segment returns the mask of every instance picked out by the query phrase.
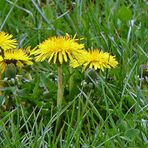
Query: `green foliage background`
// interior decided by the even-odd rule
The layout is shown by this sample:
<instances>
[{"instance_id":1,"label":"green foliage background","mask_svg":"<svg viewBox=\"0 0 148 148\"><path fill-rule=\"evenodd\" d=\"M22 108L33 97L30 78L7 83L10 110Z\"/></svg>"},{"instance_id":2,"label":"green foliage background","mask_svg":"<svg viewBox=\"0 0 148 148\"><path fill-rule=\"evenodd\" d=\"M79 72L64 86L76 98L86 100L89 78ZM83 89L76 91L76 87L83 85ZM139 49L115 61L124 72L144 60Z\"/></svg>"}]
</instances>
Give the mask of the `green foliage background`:
<instances>
[{"instance_id":1,"label":"green foliage background","mask_svg":"<svg viewBox=\"0 0 148 148\"><path fill-rule=\"evenodd\" d=\"M57 80L57 67L46 62L36 63L33 66L22 69L16 71L17 75L13 78L11 73L15 73L13 67L9 69L3 77L4 86L3 93L0 97L0 143L1 147L56 147L110 147L148 147L148 82L146 78L148 74L145 70L142 65L148 61L148 12L147 14L148 3L143 0L63 0L0 0L0 30L11 33L16 37L19 43L18 47L23 47L32 46L32 48L50 36L57 35L65 35L66 32L72 35L77 34L77 38L84 38L81 42L86 45L86 49L91 48L98 48L116 55L119 64L117 68L100 72L88 71L83 74L80 68L71 71L67 64L64 68L64 101L62 109L59 111L56 106ZM61 116L61 129L57 136L54 131L56 121ZM71 92L69 92L69 82L72 77L74 86Z\"/></svg>"}]
</instances>

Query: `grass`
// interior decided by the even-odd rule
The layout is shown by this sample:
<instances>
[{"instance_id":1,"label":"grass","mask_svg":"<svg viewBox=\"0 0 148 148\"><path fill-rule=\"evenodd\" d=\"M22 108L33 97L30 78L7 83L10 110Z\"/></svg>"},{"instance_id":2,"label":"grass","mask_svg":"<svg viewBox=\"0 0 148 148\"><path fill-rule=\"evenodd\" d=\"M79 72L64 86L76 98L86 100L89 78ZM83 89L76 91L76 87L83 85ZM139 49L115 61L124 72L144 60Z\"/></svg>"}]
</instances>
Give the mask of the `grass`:
<instances>
[{"instance_id":1,"label":"grass","mask_svg":"<svg viewBox=\"0 0 148 148\"><path fill-rule=\"evenodd\" d=\"M144 148L148 147L148 83L146 79L147 74L141 65L145 64L148 60L148 54L147 49L148 43L147 2L138 0L129 1L119 0L115 1L99 0L94 1L92 0L75 1L65 0L42 1L28 0L24 1L14 0L1 0L0 5L0 29L13 34L19 42L19 47L26 47L30 45L34 47L49 36L56 35L64 35L66 32L72 35L77 34L77 38L85 38L81 41L86 44L86 48L100 48L105 51L110 52L117 57L119 64L117 68L110 70L106 70L103 72L94 72L93 70L82 73L81 69L71 70L65 67L64 70L64 102L60 111L56 106L57 74L56 65L49 65L47 62L37 63L32 66L18 71L16 79L5 79L5 85L3 93L0 98L0 147L19 147L77 147L96 147L100 148L105 147L140 147ZM54 132L56 121L61 117L61 128L58 134ZM72 78L74 82L74 88L69 92L69 82ZM10 103L8 108L6 108L7 101ZM139 78L144 78L143 82Z\"/></svg>"}]
</instances>

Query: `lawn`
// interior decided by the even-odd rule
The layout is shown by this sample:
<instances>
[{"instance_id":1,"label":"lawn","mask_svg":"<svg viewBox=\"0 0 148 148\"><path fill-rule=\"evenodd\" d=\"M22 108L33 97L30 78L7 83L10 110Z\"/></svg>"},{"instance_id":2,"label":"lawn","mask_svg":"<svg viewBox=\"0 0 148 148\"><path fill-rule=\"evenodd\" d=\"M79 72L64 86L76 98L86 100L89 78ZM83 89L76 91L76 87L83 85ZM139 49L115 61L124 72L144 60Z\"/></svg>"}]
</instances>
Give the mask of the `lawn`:
<instances>
[{"instance_id":1,"label":"lawn","mask_svg":"<svg viewBox=\"0 0 148 148\"><path fill-rule=\"evenodd\" d=\"M0 148L46 148L50 147L71 148L129 148L148 148L148 47L148 2L145 0L0 0ZM8 49L3 51L4 43L1 31L11 35L14 42L17 42L17 49ZM48 46L52 47L52 43L46 44L42 46L47 41L55 41L54 48L55 46L54 55L47 53L43 55L39 56L39 48L49 50ZM76 56L71 55L76 59L73 67L70 54L77 48L83 48L83 53L87 52L90 54L83 54ZM91 64L84 64L83 60L87 61L89 55L96 49L93 59L98 59ZM66 58L62 52L61 56L60 53L63 48L71 48L72 52L67 49ZM105 56L110 57L108 61L99 60ZM23 56L18 50L26 53ZM12 51L11 58L7 54ZM95 62L102 61L97 65ZM103 68L99 66L103 63Z\"/></svg>"}]
</instances>

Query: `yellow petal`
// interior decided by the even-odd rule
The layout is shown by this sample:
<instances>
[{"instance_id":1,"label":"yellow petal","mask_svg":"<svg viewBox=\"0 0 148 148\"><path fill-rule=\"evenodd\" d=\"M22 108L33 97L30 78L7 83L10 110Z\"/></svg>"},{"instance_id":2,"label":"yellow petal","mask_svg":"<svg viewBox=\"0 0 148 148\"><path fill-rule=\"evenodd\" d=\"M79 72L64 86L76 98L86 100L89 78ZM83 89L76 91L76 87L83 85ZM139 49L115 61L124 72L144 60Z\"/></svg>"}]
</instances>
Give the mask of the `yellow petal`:
<instances>
[{"instance_id":1,"label":"yellow petal","mask_svg":"<svg viewBox=\"0 0 148 148\"><path fill-rule=\"evenodd\" d=\"M90 63L90 64L89 68L93 68L93 63Z\"/></svg>"},{"instance_id":2,"label":"yellow petal","mask_svg":"<svg viewBox=\"0 0 148 148\"><path fill-rule=\"evenodd\" d=\"M54 61L53 61L55 65L57 58L57 51L54 55Z\"/></svg>"},{"instance_id":3,"label":"yellow petal","mask_svg":"<svg viewBox=\"0 0 148 148\"><path fill-rule=\"evenodd\" d=\"M67 56L65 52L65 51L62 52L65 62L67 62Z\"/></svg>"},{"instance_id":4,"label":"yellow petal","mask_svg":"<svg viewBox=\"0 0 148 148\"><path fill-rule=\"evenodd\" d=\"M69 59L72 60L73 59L71 53L67 52Z\"/></svg>"},{"instance_id":5,"label":"yellow petal","mask_svg":"<svg viewBox=\"0 0 148 148\"><path fill-rule=\"evenodd\" d=\"M96 71L97 69L97 65L95 63L94 68Z\"/></svg>"},{"instance_id":6,"label":"yellow petal","mask_svg":"<svg viewBox=\"0 0 148 148\"><path fill-rule=\"evenodd\" d=\"M1 74L5 71L6 67L6 65L3 61L1 64L0 62L0 67L1 73L0 71Z\"/></svg>"},{"instance_id":7,"label":"yellow petal","mask_svg":"<svg viewBox=\"0 0 148 148\"><path fill-rule=\"evenodd\" d=\"M53 52L50 57L48 61L48 62L52 62L51 61L54 55L54 52Z\"/></svg>"},{"instance_id":8,"label":"yellow petal","mask_svg":"<svg viewBox=\"0 0 148 148\"><path fill-rule=\"evenodd\" d=\"M88 67L89 63L90 62L88 62L84 64L84 70Z\"/></svg>"},{"instance_id":9,"label":"yellow petal","mask_svg":"<svg viewBox=\"0 0 148 148\"><path fill-rule=\"evenodd\" d=\"M23 67L23 63L19 61L17 61L16 65L19 67Z\"/></svg>"},{"instance_id":10,"label":"yellow petal","mask_svg":"<svg viewBox=\"0 0 148 148\"><path fill-rule=\"evenodd\" d=\"M61 65L63 63L63 59L62 54L60 51L59 53L58 57L59 55L59 61Z\"/></svg>"}]
</instances>

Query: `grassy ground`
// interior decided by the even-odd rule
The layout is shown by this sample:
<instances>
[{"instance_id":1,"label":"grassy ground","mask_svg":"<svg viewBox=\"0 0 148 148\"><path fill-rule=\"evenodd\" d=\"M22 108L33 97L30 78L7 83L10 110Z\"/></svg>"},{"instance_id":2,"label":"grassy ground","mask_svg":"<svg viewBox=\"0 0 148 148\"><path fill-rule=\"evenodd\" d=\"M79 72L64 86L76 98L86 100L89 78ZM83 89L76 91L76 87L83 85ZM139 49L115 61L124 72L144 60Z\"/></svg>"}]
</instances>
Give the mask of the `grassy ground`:
<instances>
[{"instance_id":1,"label":"grassy ground","mask_svg":"<svg viewBox=\"0 0 148 148\"><path fill-rule=\"evenodd\" d=\"M3 76L6 84L0 99L1 112L0 113L0 147L4 148L17 147L15 148L28 147L61 147L65 148L70 147L85 147L112 148L117 147L148 148L148 83L146 80L147 73L142 65L148 61L148 25L147 21L148 17L147 11L148 3L142 0L73 0L47 0L1 0L0 5L0 30L12 33L17 39L19 43L19 47L26 47L30 45L34 47L49 36L58 35L65 35L66 32L72 35L77 34L77 38L84 38L81 42L85 44L87 48L98 48L116 55L119 64L117 68L100 72L93 71L82 73L81 68L71 71L66 65L64 68L64 101L61 111L56 108L57 76L57 69L56 65L49 65L47 62L37 63L30 67L17 71L17 76L13 79L6 80ZM56 121L61 117L61 128L58 133L54 133ZM69 81L73 78L74 86L69 93Z\"/></svg>"}]
</instances>

